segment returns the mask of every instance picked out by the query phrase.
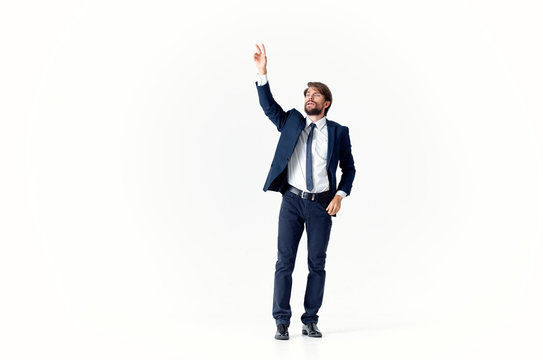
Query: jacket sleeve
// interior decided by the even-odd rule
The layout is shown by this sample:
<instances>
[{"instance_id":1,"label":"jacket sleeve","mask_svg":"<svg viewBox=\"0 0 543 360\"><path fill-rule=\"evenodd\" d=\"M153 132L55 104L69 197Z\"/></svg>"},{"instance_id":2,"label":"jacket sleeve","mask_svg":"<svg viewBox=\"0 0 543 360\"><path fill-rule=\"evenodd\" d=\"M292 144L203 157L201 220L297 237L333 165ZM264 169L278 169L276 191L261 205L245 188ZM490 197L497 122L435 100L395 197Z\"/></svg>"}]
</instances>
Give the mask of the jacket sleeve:
<instances>
[{"instance_id":1,"label":"jacket sleeve","mask_svg":"<svg viewBox=\"0 0 543 360\"><path fill-rule=\"evenodd\" d=\"M259 99L260 104L265 114L272 122L277 128L281 132L285 124L289 114L292 110L285 112L281 107L274 99L269 86L269 82L259 87L257 82L255 82L257 88Z\"/></svg>"},{"instance_id":2,"label":"jacket sleeve","mask_svg":"<svg viewBox=\"0 0 543 360\"><path fill-rule=\"evenodd\" d=\"M348 196L350 193L356 172L355 168L354 161L351 150L351 144L349 134L349 130L346 126L345 134L343 138L340 152L339 165L341 169L342 173L338 189L344 191Z\"/></svg>"}]
</instances>

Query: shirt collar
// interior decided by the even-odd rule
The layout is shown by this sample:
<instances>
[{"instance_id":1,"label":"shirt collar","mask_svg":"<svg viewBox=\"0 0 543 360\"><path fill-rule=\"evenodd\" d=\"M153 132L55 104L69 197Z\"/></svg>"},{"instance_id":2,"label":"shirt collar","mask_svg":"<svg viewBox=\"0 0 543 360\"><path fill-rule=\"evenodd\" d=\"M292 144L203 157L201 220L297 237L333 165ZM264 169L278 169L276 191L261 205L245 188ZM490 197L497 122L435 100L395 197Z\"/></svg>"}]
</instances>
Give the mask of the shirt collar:
<instances>
[{"instance_id":1,"label":"shirt collar","mask_svg":"<svg viewBox=\"0 0 543 360\"><path fill-rule=\"evenodd\" d=\"M316 122L315 123L316 126L318 130L322 130L325 125L326 125L326 120L327 122L326 116L324 116ZM311 119L309 119L306 115L306 127L309 127L311 123L313 123Z\"/></svg>"}]
</instances>

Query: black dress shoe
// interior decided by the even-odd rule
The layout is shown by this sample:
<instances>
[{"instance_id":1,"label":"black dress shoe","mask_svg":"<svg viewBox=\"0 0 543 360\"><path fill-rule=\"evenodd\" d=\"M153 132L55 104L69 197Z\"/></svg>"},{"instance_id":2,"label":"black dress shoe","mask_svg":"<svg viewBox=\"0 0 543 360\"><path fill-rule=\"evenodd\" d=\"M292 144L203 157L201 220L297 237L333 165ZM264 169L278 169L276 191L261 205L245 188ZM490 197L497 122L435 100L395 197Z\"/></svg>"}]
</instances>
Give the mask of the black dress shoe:
<instances>
[{"instance_id":1,"label":"black dress shoe","mask_svg":"<svg viewBox=\"0 0 543 360\"><path fill-rule=\"evenodd\" d=\"M282 340L287 340L289 339L288 326L285 324L278 324L277 326L277 330L275 335L275 339Z\"/></svg>"},{"instance_id":2,"label":"black dress shoe","mask_svg":"<svg viewBox=\"0 0 543 360\"><path fill-rule=\"evenodd\" d=\"M309 323L303 325L302 332L303 335L307 335L310 337L322 337L322 334L318 328L316 323Z\"/></svg>"}]
</instances>

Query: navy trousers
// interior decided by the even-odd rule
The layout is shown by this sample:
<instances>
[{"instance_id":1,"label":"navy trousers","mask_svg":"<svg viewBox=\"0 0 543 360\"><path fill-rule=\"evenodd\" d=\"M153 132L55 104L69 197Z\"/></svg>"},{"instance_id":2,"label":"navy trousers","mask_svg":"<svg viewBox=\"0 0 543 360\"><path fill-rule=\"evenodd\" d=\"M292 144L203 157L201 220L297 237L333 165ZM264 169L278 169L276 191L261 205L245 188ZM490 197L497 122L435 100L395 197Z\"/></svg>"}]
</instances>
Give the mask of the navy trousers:
<instances>
[{"instance_id":1,"label":"navy trousers","mask_svg":"<svg viewBox=\"0 0 543 360\"><path fill-rule=\"evenodd\" d=\"M273 316L277 324L290 324L291 313L290 302L292 283L292 273L294 269L298 245L304 230L304 223L307 232L308 266L309 270L304 301L305 313L301 316L302 323L318 322L318 311L322 305L325 280L325 264L326 254L332 223L332 219L326 210L329 201L320 202L303 199L287 190L283 196L279 215L278 234L278 252L275 270L273 302Z\"/></svg>"}]
</instances>

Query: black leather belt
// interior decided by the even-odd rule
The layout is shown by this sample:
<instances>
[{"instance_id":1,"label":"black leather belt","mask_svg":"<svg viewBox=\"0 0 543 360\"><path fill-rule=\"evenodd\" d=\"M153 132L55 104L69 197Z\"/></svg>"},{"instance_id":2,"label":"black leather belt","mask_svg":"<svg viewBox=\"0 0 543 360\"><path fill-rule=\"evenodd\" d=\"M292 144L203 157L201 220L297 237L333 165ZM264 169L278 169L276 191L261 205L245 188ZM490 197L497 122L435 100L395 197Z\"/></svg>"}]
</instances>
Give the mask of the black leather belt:
<instances>
[{"instance_id":1,"label":"black leather belt","mask_svg":"<svg viewBox=\"0 0 543 360\"><path fill-rule=\"evenodd\" d=\"M305 192L293 186L289 185L290 186L286 189L289 191L299 196L304 199L307 199L313 201L318 201L320 202L325 201L329 201L331 197L331 195L330 191L323 192L319 193L313 193Z\"/></svg>"}]
</instances>

